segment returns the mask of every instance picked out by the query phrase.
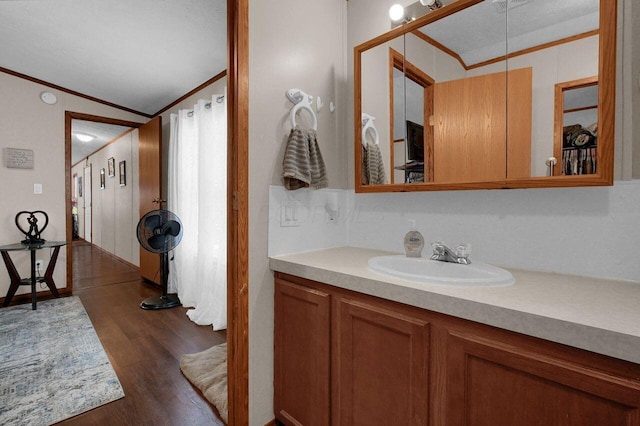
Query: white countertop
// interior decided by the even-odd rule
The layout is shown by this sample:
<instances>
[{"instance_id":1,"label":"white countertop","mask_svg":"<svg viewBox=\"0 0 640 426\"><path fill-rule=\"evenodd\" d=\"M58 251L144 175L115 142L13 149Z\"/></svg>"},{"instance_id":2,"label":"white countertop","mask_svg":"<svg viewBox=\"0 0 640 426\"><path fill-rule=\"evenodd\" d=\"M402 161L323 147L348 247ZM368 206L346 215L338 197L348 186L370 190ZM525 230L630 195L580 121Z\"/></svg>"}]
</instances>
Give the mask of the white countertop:
<instances>
[{"instance_id":1,"label":"white countertop","mask_svg":"<svg viewBox=\"0 0 640 426\"><path fill-rule=\"evenodd\" d=\"M273 270L313 280L346 289L478 322L572 346L640 364L640 283L575 276L508 268L517 281L514 285L506 287L456 287L424 284L386 277L368 270L368 258L396 253L350 247L338 247L329 249L271 257L269 267Z\"/></svg>"}]
</instances>

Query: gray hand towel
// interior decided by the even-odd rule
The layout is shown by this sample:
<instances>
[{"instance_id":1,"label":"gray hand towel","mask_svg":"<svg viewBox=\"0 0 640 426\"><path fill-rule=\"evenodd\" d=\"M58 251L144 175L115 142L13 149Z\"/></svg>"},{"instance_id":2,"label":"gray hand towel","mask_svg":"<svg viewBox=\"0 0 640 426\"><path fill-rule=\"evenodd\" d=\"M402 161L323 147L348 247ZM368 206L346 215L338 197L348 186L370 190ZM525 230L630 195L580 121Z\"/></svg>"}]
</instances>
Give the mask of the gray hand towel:
<instances>
[{"instance_id":1,"label":"gray hand towel","mask_svg":"<svg viewBox=\"0 0 640 426\"><path fill-rule=\"evenodd\" d=\"M363 184L386 184L386 176L383 159L378 145L373 143L368 142L366 146L362 150L362 180Z\"/></svg>"},{"instance_id":2,"label":"gray hand towel","mask_svg":"<svg viewBox=\"0 0 640 426\"><path fill-rule=\"evenodd\" d=\"M306 130L301 130L297 125L291 132L288 139L283 162L283 175L285 188L292 190L307 187L312 187L318 189L323 188L328 186L328 180L326 174L326 168L318 145L316 132L312 129Z\"/></svg>"}]
</instances>

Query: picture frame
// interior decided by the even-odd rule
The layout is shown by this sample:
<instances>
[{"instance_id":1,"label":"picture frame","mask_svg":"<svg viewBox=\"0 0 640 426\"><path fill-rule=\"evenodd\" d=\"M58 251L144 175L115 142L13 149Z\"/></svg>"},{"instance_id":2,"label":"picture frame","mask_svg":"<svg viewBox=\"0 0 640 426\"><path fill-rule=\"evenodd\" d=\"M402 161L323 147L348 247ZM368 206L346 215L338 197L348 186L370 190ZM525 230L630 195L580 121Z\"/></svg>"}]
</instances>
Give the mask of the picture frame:
<instances>
[{"instance_id":1,"label":"picture frame","mask_svg":"<svg viewBox=\"0 0 640 426\"><path fill-rule=\"evenodd\" d=\"M114 177L115 175L115 161L114 157L112 157L107 160L108 162L108 173L109 177Z\"/></svg>"},{"instance_id":2,"label":"picture frame","mask_svg":"<svg viewBox=\"0 0 640 426\"><path fill-rule=\"evenodd\" d=\"M126 185L126 161L122 160L124 161L119 162L119 183L121 187L127 186Z\"/></svg>"},{"instance_id":3,"label":"picture frame","mask_svg":"<svg viewBox=\"0 0 640 426\"><path fill-rule=\"evenodd\" d=\"M82 176L78 176L77 185L78 193L78 197L83 197L83 180Z\"/></svg>"},{"instance_id":4,"label":"picture frame","mask_svg":"<svg viewBox=\"0 0 640 426\"><path fill-rule=\"evenodd\" d=\"M103 167L100 171L100 189L105 189L106 178L105 177L106 173L104 168Z\"/></svg>"}]
</instances>

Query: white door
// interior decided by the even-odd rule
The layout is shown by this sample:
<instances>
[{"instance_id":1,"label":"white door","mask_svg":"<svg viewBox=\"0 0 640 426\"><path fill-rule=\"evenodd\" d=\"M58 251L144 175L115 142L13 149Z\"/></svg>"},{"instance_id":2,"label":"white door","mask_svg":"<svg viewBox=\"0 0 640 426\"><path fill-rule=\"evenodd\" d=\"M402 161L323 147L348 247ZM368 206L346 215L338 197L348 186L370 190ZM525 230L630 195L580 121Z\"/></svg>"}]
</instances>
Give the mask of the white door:
<instances>
[{"instance_id":1,"label":"white door","mask_svg":"<svg viewBox=\"0 0 640 426\"><path fill-rule=\"evenodd\" d=\"M91 187L91 166L89 166L84 169L83 190L84 194L84 207L83 205L84 213L84 238L86 242L91 242L91 202L92 198Z\"/></svg>"}]
</instances>

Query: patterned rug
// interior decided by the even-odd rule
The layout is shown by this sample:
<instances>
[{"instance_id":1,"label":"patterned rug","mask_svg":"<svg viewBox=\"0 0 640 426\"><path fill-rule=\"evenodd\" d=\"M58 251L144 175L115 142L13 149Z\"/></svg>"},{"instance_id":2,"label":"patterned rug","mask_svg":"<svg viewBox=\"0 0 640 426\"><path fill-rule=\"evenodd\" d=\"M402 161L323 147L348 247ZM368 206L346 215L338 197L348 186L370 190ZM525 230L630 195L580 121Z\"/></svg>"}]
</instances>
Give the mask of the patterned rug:
<instances>
[{"instance_id":1,"label":"patterned rug","mask_svg":"<svg viewBox=\"0 0 640 426\"><path fill-rule=\"evenodd\" d=\"M38 303L35 311L31 311L31 303L0 309L0 425L49 425L124 397L124 392L82 304L78 297L67 297Z\"/></svg>"}]
</instances>

